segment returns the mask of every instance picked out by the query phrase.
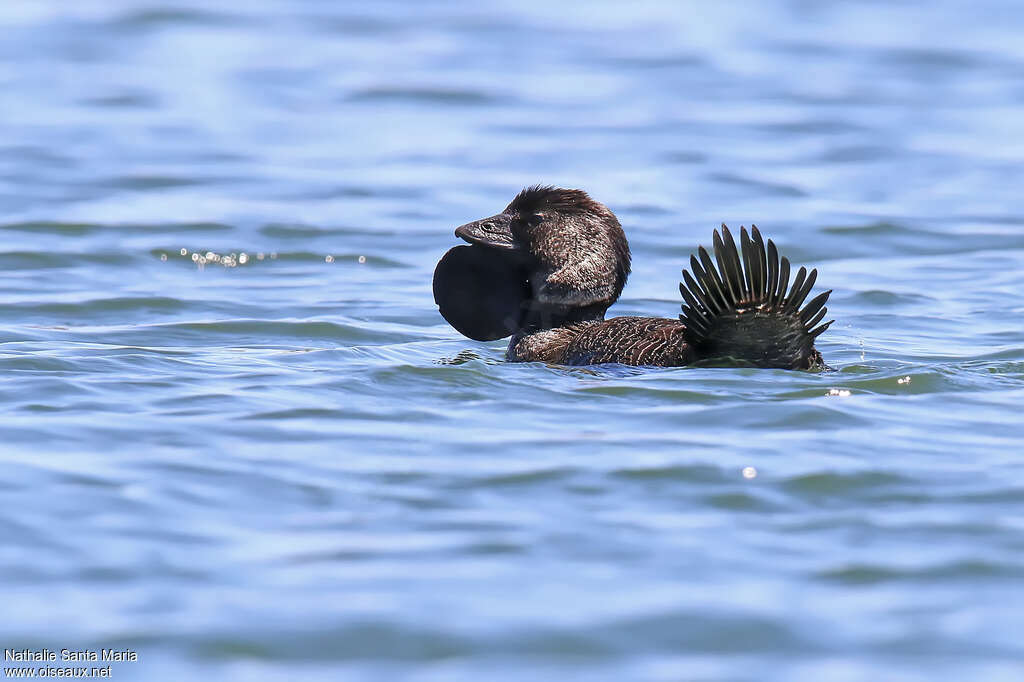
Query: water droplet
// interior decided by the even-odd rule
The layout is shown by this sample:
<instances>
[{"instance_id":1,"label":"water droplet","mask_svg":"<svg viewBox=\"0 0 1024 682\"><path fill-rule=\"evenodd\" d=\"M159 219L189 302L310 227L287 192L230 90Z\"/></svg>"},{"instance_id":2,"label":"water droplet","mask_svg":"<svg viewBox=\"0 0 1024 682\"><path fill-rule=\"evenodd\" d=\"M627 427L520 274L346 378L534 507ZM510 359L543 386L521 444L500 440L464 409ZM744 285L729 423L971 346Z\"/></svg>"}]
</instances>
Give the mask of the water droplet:
<instances>
[{"instance_id":1,"label":"water droplet","mask_svg":"<svg viewBox=\"0 0 1024 682\"><path fill-rule=\"evenodd\" d=\"M333 263L334 259L333 255L327 255L325 258L325 262L328 263Z\"/></svg>"},{"instance_id":2,"label":"water droplet","mask_svg":"<svg viewBox=\"0 0 1024 682\"><path fill-rule=\"evenodd\" d=\"M244 252L240 254L239 255L238 260L239 264L243 265L247 263L249 259L249 256Z\"/></svg>"},{"instance_id":3,"label":"water droplet","mask_svg":"<svg viewBox=\"0 0 1024 682\"><path fill-rule=\"evenodd\" d=\"M180 254L181 256L185 256L188 255L188 252L186 248L181 248L180 250Z\"/></svg>"},{"instance_id":4,"label":"water droplet","mask_svg":"<svg viewBox=\"0 0 1024 682\"><path fill-rule=\"evenodd\" d=\"M755 467L751 466L745 466L741 472L742 476L746 479L752 479L756 477L758 472Z\"/></svg>"},{"instance_id":5,"label":"water droplet","mask_svg":"<svg viewBox=\"0 0 1024 682\"><path fill-rule=\"evenodd\" d=\"M851 396L851 391L847 389L843 389L831 388L827 394L828 396L847 397Z\"/></svg>"},{"instance_id":6,"label":"water droplet","mask_svg":"<svg viewBox=\"0 0 1024 682\"><path fill-rule=\"evenodd\" d=\"M191 257L191 258L193 262L198 262L199 258L200 258L199 254L195 253L193 253Z\"/></svg>"},{"instance_id":7,"label":"water droplet","mask_svg":"<svg viewBox=\"0 0 1024 682\"><path fill-rule=\"evenodd\" d=\"M257 255L257 260L262 261L263 261L265 257L264 253L260 252Z\"/></svg>"},{"instance_id":8,"label":"water droplet","mask_svg":"<svg viewBox=\"0 0 1024 682\"><path fill-rule=\"evenodd\" d=\"M366 260L366 257L362 255L360 255L357 260L358 260L358 263L363 264L365 264Z\"/></svg>"},{"instance_id":9,"label":"water droplet","mask_svg":"<svg viewBox=\"0 0 1024 682\"><path fill-rule=\"evenodd\" d=\"M897 379L897 383L901 385L908 384L912 381L910 376L906 376L904 377Z\"/></svg>"},{"instance_id":10,"label":"water droplet","mask_svg":"<svg viewBox=\"0 0 1024 682\"><path fill-rule=\"evenodd\" d=\"M160 259L162 262L166 262L167 260L167 254L162 254L160 255Z\"/></svg>"}]
</instances>

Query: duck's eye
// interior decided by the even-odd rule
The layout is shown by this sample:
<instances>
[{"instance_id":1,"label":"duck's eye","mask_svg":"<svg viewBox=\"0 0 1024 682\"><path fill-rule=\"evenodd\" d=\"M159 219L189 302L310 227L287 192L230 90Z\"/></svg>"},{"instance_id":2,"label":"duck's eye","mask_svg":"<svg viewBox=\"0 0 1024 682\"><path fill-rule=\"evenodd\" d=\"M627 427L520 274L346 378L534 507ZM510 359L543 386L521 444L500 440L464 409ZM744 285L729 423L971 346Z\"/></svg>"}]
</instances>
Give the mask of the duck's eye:
<instances>
[{"instance_id":1,"label":"duck's eye","mask_svg":"<svg viewBox=\"0 0 1024 682\"><path fill-rule=\"evenodd\" d=\"M530 214L525 219L526 224L530 227L535 227L539 225L543 220L544 216L540 214Z\"/></svg>"}]
</instances>

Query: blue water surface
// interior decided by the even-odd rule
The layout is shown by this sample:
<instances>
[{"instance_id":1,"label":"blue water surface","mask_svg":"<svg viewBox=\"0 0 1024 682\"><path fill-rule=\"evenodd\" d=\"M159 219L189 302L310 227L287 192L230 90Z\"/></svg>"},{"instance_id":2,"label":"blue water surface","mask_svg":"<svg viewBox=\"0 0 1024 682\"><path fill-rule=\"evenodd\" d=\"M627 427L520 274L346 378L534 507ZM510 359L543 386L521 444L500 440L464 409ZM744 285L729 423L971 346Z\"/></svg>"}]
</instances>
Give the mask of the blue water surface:
<instances>
[{"instance_id":1,"label":"blue water surface","mask_svg":"<svg viewBox=\"0 0 1024 682\"><path fill-rule=\"evenodd\" d=\"M0 7L0 639L3 649L133 649L139 660L112 664L112 677L124 680L657 680L1016 681L1024 678L1024 302L1024 5L1014 0L678 2L201 2L197 0L6 0ZM538 182L585 189L619 215L633 248L633 275L612 315L677 315L680 268L719 223L757 225L796 264L817 267L836 323L817 345L834 371L813 373L744 369L567 368L503 362L504 344L463 339L436 312L429 281L456 225L500 211L521 187Z\"/></svg>"}]
</instances>

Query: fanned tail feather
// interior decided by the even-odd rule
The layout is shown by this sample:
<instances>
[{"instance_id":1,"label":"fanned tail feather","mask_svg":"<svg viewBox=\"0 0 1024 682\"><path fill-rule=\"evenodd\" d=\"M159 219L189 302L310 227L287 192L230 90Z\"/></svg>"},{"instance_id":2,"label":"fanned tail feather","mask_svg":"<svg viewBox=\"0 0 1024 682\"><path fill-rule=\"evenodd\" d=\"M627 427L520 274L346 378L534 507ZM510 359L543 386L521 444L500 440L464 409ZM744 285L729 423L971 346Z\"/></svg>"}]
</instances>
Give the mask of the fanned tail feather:
<instances>
[{"instance_id":1,"label":"fanned tail feather","mask_svg":"<svg viewBox=\"0 0 1024 682\"><path fill-rule=\"evenodd\" d=\"M714 260L702 245L690 259L690 271L684 270L680 291L684 300L680 320L686 324L686 341L693 348L699 363L739 361L762 367L808 369L821 364L821 356L814 348L814 342L834 321L819 324L828 311L825 305L831 291L822 292L804 304L817 278L817 270L800 267L790 287L790 264L787 258L780 257L775 244L769 239L766 244L756 226L752 226L750 234L741 226L739 249L727 227L723 223L720 234L716 229L713 239Z\"/></svg>"}]
</instances>

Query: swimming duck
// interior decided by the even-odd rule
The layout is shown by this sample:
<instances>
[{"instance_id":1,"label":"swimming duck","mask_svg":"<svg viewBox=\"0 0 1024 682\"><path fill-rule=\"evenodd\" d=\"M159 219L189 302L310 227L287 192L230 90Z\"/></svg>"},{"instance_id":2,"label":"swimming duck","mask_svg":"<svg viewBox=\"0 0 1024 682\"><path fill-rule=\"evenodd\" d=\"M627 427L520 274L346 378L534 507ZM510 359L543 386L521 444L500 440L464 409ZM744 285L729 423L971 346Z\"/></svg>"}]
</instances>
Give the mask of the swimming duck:
<instances>
[{"instance_id":1,"label":"swimming duck","mask_svg":"<svg viewBox=\"0 0 1024 682\"><path fill-rule=\"evenodd\" d=\"M615 214L581 190L536 185L522 190L501 213L457 227L454 234L469 244L451 248L434 269L433 294L441 314L459 333L482 342L511 336L506 360L571 365L610 363L653 366L740 364L771 368L814 369L824 365L813 343L833 322L822 323L830 290L804 303L816 280L817 271L800 267L790 287L790 264L769 238L766 243L756 226L740 229L740 249L725 224L713 234L714 260L703 246L693 255L680 285L682 312L677 319L650 317L618 317L605 320L605 312L619 297L630 272L631 257L627 239Z\"/></svg>"}]
</instances>

